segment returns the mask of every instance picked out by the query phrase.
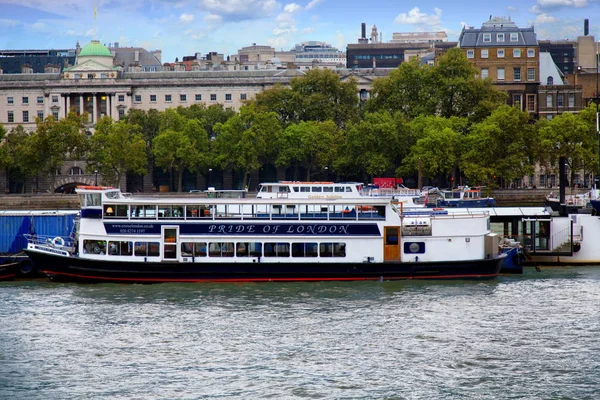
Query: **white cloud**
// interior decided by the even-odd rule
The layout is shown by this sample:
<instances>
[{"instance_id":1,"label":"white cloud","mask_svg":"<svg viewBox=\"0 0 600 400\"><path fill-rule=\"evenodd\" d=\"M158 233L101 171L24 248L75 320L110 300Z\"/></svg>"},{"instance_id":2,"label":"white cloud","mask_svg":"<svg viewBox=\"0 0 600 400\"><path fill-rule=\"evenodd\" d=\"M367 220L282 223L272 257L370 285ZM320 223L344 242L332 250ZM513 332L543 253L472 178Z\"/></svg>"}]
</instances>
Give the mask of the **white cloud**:
<instances>
[{"instance_id":1,"label":"white cloud","mask_svg":"<svg viewBox=\"0 0 600 400\"><path fill-rule=\"evenodd\" d=\"M336 39L336 44L338 49L343 49L346 45L345 37L344 36L341 32L337 31L335 35Z\"/></svg>"},{"instance_id":2,"label":"white cloud","mask_svg":"<svg viewBox=\"0 0 600 400\"><path fill-rule=\"evenodd\" d=\"M276 0L200 0L199 3L200 8L225 17L224 19L240 20L246 19L259 18L271 15L278 7Z\"/></svg>"},{"instance_id":3,"label":"white cloud","mask_svg":"<svg viewBox=\"0 0 600 400\"><path fill-rule=\"evenodd\" d=\"M425 27L429 27L433 28L438 27L441 25L440 17L441 19L442 10L438 8L434 8L434 14L428 14L421 12L418 7L415 7L407 13L402 13L397 16L394 22L398 24L407 24Z\"/></svg>"},{"instance_id":4,"label":"white cloud","mask_svg":"<svg viewBox=\"0 0 600 400\"><path fill-rule=\"evenodd\" d=\"M291 14L301 10L301 8L298 4L294 3L289 3L291 4L286 4L284 8L284 12L287 13Z\"/></svg>"},{"instance_id":5,"label":"white cloud","mask_svg":"<svg viewBox=\"0 0 600 400\"><path fill-rule=\"evenodd\" d=\"M564 7L571 7L580 8L585 7L589 4L587 0L537 0L537 4L531 7L529 11L533 13L538 14L543 13L544 10L561 8Z\"/></svg>"},{"instance_id":6,"label":"white cloud","mask_svg":"<svg viewBox=\"0 0 600 400\"><path fill-rule=\"evenodd\" d=\"M305 8L305 10L309 10L316 6L317 5L322 1L320 0L311 0L307 5Z\"/></svg>"},{"instance_id":7,"label":"white cloud","mask_svg":"<svg viewBox=\"0 0 600 400\"><path fill-rule=\"evenodd\" d=\"M206 23L211 24L217 24L221 23L223 19L222 18L220 15L212 14L207 14L203 19Z\"/></svg>"},{"instance_id":8,"label":"white cloud","mask_svg":"<svg viewBox=\"0 0 600 400\"><path fill-rule=\"evenodd\" d=\"M305 34L308 33L312 33L316 30L315 29L314 27L306 27L301 30L301 33Z\"/></svg>"},{"instance_id":9,"label":"white cloud","mask_svg":"<svg viewBox=\"0 0 600 400\"><path fill-rule=\"evenodd\" d=\"M508 10L511 11L517 11L517 7L512 6L508 6Z\"/></svg>"},{"instance_id":10,"label":"white cloud","mask_svg":"<svg viewBox=\"0 0 600 400\"><path fill-rule=\"evenodd\" d=\"M190 14L183 13L179 18L180 21L183 22L190 22L194 20L194 15Z\"/></svg>"},{"instance_id":11,"label":"white cloud","mask_svg":"<svg viewBox=\"0 0 600 400\"><path fill-rule=\"evenodd\" d=\"M5 27L10 28L15 27L21 24L21 22L20 21L8 19L0 18L0 28Z\"/></svg>"},{"instance_id":12,"label":"white cloud","mask_svg":"<svg viewBox=\"0 0 600 400\"><path fill-rule=\"evenodd\" d=\"M542 13L538 15L534 21L534 24L541 24L554 23L559 21L561 19L554 17L550 16L546 13Z\"/></svg>"}]
</instances>

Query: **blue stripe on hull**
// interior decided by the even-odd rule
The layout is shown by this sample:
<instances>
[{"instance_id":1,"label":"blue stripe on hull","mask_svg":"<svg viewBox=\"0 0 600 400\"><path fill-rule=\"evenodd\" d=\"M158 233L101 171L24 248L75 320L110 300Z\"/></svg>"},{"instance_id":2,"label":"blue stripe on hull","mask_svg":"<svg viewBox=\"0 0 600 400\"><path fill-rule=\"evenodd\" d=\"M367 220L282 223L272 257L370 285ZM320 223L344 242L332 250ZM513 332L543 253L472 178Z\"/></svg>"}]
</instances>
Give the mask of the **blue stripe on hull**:
<instances>
[{"instance_id":1,"label":"blue stripe on hull","mask_svg":"<svg viewBox=\"0 0 600 400\"><path fill-rule=\"evenodd\" d=\"M170 282L227 281L282 281L365 280L436 279L481 279L497 277L503 259L478 260L474 261L424 263L426 262L365 263L197 263L164 262L160 263L142 262L124 262L85 260L32 252L27 252L31 258L40 268L45 273L53 279L69 281L149 283Z\"/></svg>"}]
</instances>

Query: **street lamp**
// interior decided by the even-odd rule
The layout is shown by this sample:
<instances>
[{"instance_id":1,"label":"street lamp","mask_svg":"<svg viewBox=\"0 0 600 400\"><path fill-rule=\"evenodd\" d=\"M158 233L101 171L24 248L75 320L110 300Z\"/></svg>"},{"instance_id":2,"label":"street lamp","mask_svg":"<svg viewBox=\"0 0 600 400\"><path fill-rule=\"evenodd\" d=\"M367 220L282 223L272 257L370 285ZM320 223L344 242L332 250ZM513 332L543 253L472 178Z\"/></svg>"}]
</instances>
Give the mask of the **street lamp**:
<instances>
[{"instance_id":1,"label":"street lamp","mask_svg":"<svg viewBox=\"0 0 600 400\"><path fill-rule=\"evenodd\" d=\"M95 186L99 185L98 184L98 171L97 169L94 171L95 175Z\"/></svg>"},{"instance_id":2,"label":"street lamp","mask_svg":"<svg viewBox=\"0 0 600 400\"><path fill-rule=\"evenodd\" d=\"M210 187L212 179L211 180L212 176L212 168L210 168L208 169L209 173L209 177L207 185L207 190L209 186Z\"/></svg>"}]
</instances>

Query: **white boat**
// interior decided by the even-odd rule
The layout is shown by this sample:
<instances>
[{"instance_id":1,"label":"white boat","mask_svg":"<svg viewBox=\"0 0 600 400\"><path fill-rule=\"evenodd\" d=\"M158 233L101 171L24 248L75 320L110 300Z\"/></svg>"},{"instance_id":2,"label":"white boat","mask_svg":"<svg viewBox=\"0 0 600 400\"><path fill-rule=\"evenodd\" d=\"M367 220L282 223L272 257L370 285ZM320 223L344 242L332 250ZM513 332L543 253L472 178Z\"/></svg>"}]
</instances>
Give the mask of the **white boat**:
<instances>
[{"instance_id":1,"label":"white boat","mask_svg":"<svg viewBox=\"0 0 600 400\"><path fill-rule=\"evenodd\" d=\"M430 209L404 210L402 204L386 198L368 197L340 199L229 199L182 197L133 197L114 188L98 187L81 187L76 190L81 202L80 218L71 238L59 237L44 242L29 234L26 254L53 280L128 282L267 281L439 279L490 278L497 276L505 256L498 253L498 236L491 232L489 213L452 213Z\"/></svg>"},{"instance_id":2,"label":"white boat","mask_svg":"<svg viewBox=\"0 0 600 400\"><path fill-rule=\"evenodd\" d=\"M270 199L344 199L368 197L379 197L392 199L403 204L403 207L407 208L424 207L426 198L419 189L399 188L381 188L356 182L339 182L339 183L323 181L282 181L280 182L269 182L259 184L257 198Z\"/></svg>"}]
</instances>

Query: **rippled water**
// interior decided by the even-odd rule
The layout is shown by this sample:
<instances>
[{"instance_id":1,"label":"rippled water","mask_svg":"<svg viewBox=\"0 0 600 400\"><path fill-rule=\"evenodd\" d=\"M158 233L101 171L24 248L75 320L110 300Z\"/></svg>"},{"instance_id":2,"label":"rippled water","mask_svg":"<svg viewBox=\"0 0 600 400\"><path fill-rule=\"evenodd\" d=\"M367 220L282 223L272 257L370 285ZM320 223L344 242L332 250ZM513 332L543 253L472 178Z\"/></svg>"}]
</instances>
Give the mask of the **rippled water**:
<instances>
[{"instance_id":1,"label":"rippled water","mask_svg":"<svg viewBox=\"0 0 600 400\"><path fill-rule=\"evenodd\" d=\"M600 267L528 270L524 276L504 277L492 281L420 282L289 283L235 284L84 285L31 281L0 283L0 399L321 399L597 399L600 394Z\"/></svg>"}]
</instances>

